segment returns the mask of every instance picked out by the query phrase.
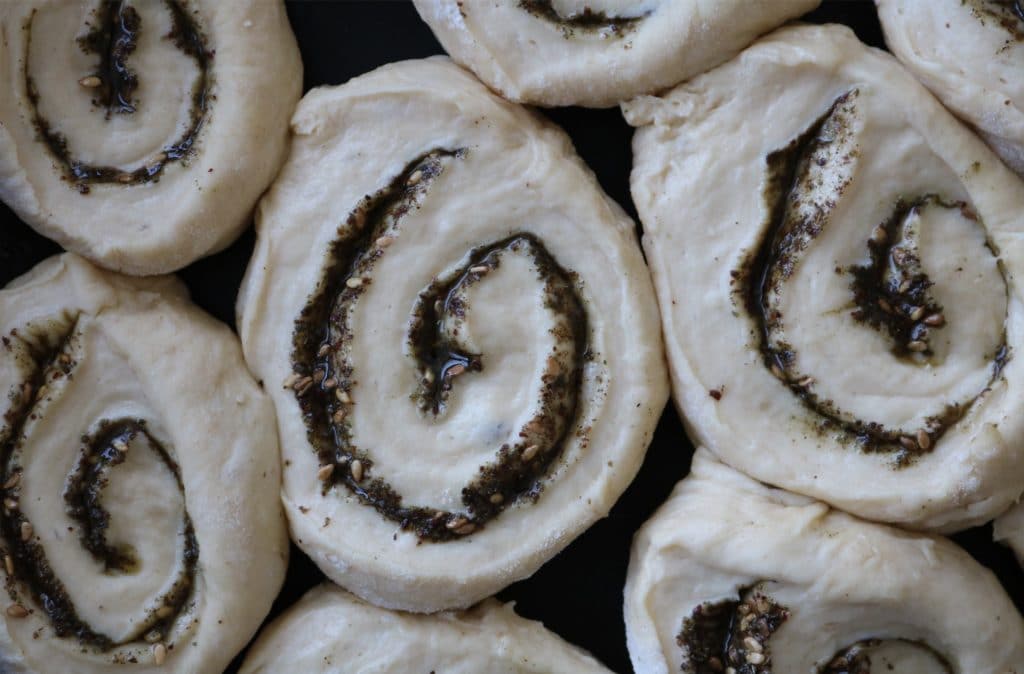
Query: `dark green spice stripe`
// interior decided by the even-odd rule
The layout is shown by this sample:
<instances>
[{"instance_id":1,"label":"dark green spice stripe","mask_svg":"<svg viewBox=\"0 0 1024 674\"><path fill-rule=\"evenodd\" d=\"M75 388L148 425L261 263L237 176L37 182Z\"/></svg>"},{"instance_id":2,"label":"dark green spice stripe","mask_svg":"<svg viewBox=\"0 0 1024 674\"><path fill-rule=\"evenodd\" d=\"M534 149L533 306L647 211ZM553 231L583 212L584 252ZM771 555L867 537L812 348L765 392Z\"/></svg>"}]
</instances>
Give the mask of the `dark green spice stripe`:
<instances>
[{"instance_id":1,"label":"dark green spice stripe","mask_svg":"<svg viewBox=\"0 0 1024 674\"><path fill-rule=\"evenodd\" d=\"M645 13L635 16L614 16L585 7L582 12L568 16L562 16L555 8L550 0L520 0L519 7L537 17L553 24L561 28L565 37L569 38L573 36L575 30L591 31L595 32L604 30L620 36L634 29L650 13Z\"/></svg>"},{"instance_id":2,"label":"dark green spice stripe","mask_svg":"<svg viewBox=\"0 0 1024 674\"><path fill-rule=\"evenodd\" d=\"M353 404L358 405L355 367L347 353L352 336L351 313L360 296L373 281L374 265L397 234L402 217L424 199L433 182L463 151L435 150L413 161L387 187L365 199L349 217L346 233L333 243L321 283L296 322L291 385L303 411L309 438L321 465L330 467L322 477L325 491L339 484L390 520L428 541L449 541L475 532L517 499L537 497L543 477L559 454L574 425L588 333L586 316L571 273L560 267L536 236L522 232L469 251L455 272L434 280L420 294L414 307L407 342L419 375L419 386L410 396L424 414L440 416L457 378L483 369L486 355L469 353L442 325L447 320L456 320L466 312L465 289L484 280L506 255L523 255L530 259L555 322L553 336L564 348L549 358L547 372L540 387L539 412L521 429L516 442L495 448L495 459L480 468L479 477L462 489L463 512L449 512L403 503L403 499L381 476L368 476L373 469L372 450L353 445L350 416Z\"/></svg>"},{"instance_id":3,"label":"dark green spice stripe","mask_svg":"<svg viewBox=\"0 0 1024 674\"><path fill-rule=\"evenodd\" d=\"M208 116L213 82L211 62L212 52L193 15L179 0L163 0L172 19L172 31L165 37L195 62L198 72L191 94L192 102L188 126L179 137L165 146L150 163L132 170L83 162L72 155L66 136L54 128L54 123L39 112L40 95L29 70L28 46L31 42L34 13L24 27L27 34L24 62L25 92L31 107L32 121L41 143L45 146L61 168L65 180L83 194L89 193L91 185L112 183L130 185L156 181L168 165L188 158L194 151L196 142ZM82 78L84 95L94 95L93 102L109 118L111 113L128 114L135 112L138 102L134 97L140 78L129 66L129 56L135 51L137 36L144 28L137 12L127 0L103 0L94 17L91 30L78 42L84 52L98 54L99 62L93 74Z\"/></svg>"},{"instance_id":4,"label":"dark green spice stripe","mask_svg":"<svg viewBox=\"0 0 1024 674\"><path fill-rule=\"evenodd\" d=\"M816 185L813 171L840 169L854 157L855 150L842 151L848 144L858 91L853 90L837 98L828 111L788 146L768 155L765 197L770 216L758 247L733 274L734 291L757 326L756 339L766 367L819 418L817 429L834 432L863 451L892 453L897 467L904 467L931 450L945 432L965 415L972 403L996 380L1010 355L1005 340L992 357L992 373L988 384L972 401L949 403L942 412L928 419L922 428L909 431L886 428L872 420L849 420L833 401L820 399L814 392L814 379L798 370L798 354L781 337L784 318L774 299L793 273L807 247L827 226L835 200L806 197ZM883 330L893 339L893 353L914 364L925 365L932 351L927 336L947 324L941 308L927 291L933 285L913 252L902 244L900 229L906 218L926 208L956 208L972 219L977 218L962 202L947 202L935 195L926 195L908 202L898 202L890 219L876 227L866 245L870 264L846 270L852 277L853 318L869 329ZM837 186L836 200L846 184Z\"/></svg>"},{"instance_id":5,"label":"dark green spice stripe","mask_svg":"<svg viewBox=\"0 0 1024 674\"><path fill-rule=\"evenodd\" d=\"M57 637L77 639L82 645L105 651L134 642L118 642L95 630L80 617L64 585L48 562L44 548L33 535L24 541L25 527L36 528L16 505L34 495L25 493L20 477L23 467L22 447L30 440L24 437L26 423L38 415L37 404L45 396L47 383L74 376L75 363L68 347L76 336L76 319L61 320L61 334L43 340L22 338L16 330L3 338L4 349L23 351L34 364L27 378L12 394L12 405L0 430L0 483L8 487L3 490L4 507L0 530L6 555L11 557L15 574L7 578L6 588L12 600L18 601L20 588L26 589L46 616ZM83 450L79 464L68 479L64 498L68 515L80 524L79 539L84 548L110 572L135 573L137 561L130 546L109 546L105 534L110 516L101 503L101 496L111 471L125 459L119 447L138 435L145 435L154 451L174 475L183 496L184 490L178 467L164 448L148 433L144 419L101 420L96 433L82 437ZM184 568L168 594L161 598L162 609L152 608L139 630L165 635L190 602L194 592L198 558L198 546L191 521L186 511L184 518Z\"/></svg>"}]
</instances>

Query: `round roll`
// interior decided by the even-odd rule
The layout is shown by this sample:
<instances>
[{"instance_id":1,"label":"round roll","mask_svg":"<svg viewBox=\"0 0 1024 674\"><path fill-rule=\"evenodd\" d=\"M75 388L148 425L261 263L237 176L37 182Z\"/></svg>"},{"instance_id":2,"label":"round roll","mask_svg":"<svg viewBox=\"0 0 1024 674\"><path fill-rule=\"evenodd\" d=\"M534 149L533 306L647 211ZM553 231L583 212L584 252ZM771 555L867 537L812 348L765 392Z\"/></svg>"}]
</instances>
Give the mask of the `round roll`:
<instances>
[{"instance_id":1,"label":"round roll","mask_svg":"<svg viewBox=\"0 0 1024 674\"><path fill-rule=\"evenodd\" d=\"M241 674L272 674L289 671L317 674L371 671L380 674L404 674L408 672L443 672L447 674L552 673L572 674L577 673L610 674L592 656L563 640L539 623L518 617L511 606L490 598L466 611L422 615L397 612L367 604L334 585L324 583L310 591L284 614L263 630L242 664Z\"/></svg>"},{"instance_id":2,"label":"round roll","mask_svg":"<svg viewBox=\"0 0 1024 674\"><path fill-rule=\"evenodd\" d=\"M294 539L333 580L375 604L420 612L466 606L531 573L609 509L635 475L668 395L655 300L631 220L601 190L561 130L524 108L506 103L444 57L388 65L339 87L317 89L302 100L293 120L294 141L285 168L257 211L258 242L238 299L240 333L248 362L266 383L276 406L285 465L283 496Z\"/></svg>"},{"instance_id":3,"label":"round roll","mask_svg":"<svg viewBox=\"0 0 1024 674\"><path fill-rule=\"evenodd\" d=\"M929 674L1014 674L1024 660L1024 622L993 574L948 540L864 522L811 499L770 488L718 462L706 449L697 450L691 472L635 537L627 578L624 609L629 652L637 674L681 672L688 674L766 674L770 673L859 674L894 672Z\"/></svg>"},{"instance_id":4,"label":"round roll","mask_svg":"<svg viewBox=\"0 0 1024 674\"><path fill-rule=\"evenodd\" d=\"M956 114L974 127L1004 161L1020 175L1024 177L1024 79L1021 75L1021 64L1024 60L1024 0L875 0L888 47L905 66Z\"/></svg>"},{"instance_id":5,"label":"round roll","mask_svg":"<svg viewBox=\"0 0 1024 674\"><path fill-rule=\"evenodd\" d=\"M823 500L859 516L921 528L952 530L989 520L1017 498L1024 484L1023 364L1014 350L1022 341L1022 296L1015 277L1024 266L1024 190L1019 179L888 55L862 45L847 28L801 26L777 31L729 63L660 97L641 97L624 107L630 123L637 127L631 188L645 231L644 246L655 277L678 404L694 441L756 479Z\"/></svg>"},{"instance_id":6,"label":"round roll","mask_svg":"<svg viewBox=\"0 0 1024 674\"><path fill-rule=\"evenodd\" d=\"M996 541L1006 544L1013 550L1020 562L1024 567L1024 504L1018 504L994 521L994 537Z\"/></svg>"},{"instance_id":7,"label":"round roll","mask_svg":"<svg viewBox=\"0 0 1024 674\"><path fill-rule=\"evenodd\" d=\"M499 0L492 2L465 2L457 0L413 0L417 10L449 54L509 100L548 106L577 105L606 108L638 95L671 86L722 63L764 33L818 6L819 0L721 0L711 3L694 0Z\"/></svg>"},{"instance_id":8,"label":"round roll","mask_svg":"<svg viewBox=\"0 0 1024 674\"><path fill-rule=\"evenodd\" d=\"M278 170L286 147L288 120L301 93L303 66L281 1L275 0L21 0L0 5L0 175L0 197L29 225L67 248L111 269L138 275L170 272L231 243L247 224L254 204Z\"/></svg>"},{"instance_id":9,"label":"round roll","mask_svg":"<svg viewBox=\"0 0 1024 674\"><path fill-rule=\"evenodd\" d=\"M281 480L272 405L247 371L237 341L230 331L189 303L183 285L171 277L135 279L100 271L73 254L48 259L0 291L0 496L0 555L6 596L0 610L0 671L15 674L143 672L219 673L254 634L283 582L288 550L285 524L276 495Z\"/></svg>"}]
</instances>

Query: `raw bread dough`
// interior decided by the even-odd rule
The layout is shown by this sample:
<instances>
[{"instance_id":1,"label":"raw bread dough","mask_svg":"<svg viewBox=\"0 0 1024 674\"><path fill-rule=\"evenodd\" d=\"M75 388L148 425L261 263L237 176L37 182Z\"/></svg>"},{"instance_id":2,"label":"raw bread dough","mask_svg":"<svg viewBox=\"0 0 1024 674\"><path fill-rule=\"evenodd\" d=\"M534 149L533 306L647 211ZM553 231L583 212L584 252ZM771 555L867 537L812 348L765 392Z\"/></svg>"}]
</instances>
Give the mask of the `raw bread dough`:
<instances>
[{"instance_id":1,"label":"raw bread dough","mask_svg":"<svg viewBox=\"0 0 1024 674\"><path fill-rule=\"evenodd\" d=\"M283 582L288 552L285 523L276 494L281 480L272 405L247 371L235 335L189 302L183 284L170 277L135 279L101 271L75 255L66 254L44 261L0 291L0 483L2 490L0 573L6 581L0 612L0 671L11 674L143 672L219 673L255 633Z\"/></svg>"},{"instance_id":2,"label":"raw bread dough","mask_svg":"<svg viewBox=\"0 0 1024 674\"><path fill-rule=\"evenodd\" d=\"M1024 267L1024 192L1020 180L887 54L863 46L847 28L801 26L778 30L725 65L660 97L641 97L624 106L626 117L636 128L631 188L645 231L644 243L660 301L676 400L695 444L706 446L726 462L760 480L820 499L865 518L948 531L987 521L1017 500L1024 480L1023 362L1017 351L1024 338L1024 314L1018 275Z\"/></svg>"},{"instance_id":3,"label":"raw bread dough","mask_svg":"<svg viewBox=\"0 0 1024 674\"><path fill-rule=\"evenodd\" d=\"M638 674L681 672L689 674L722 671L708 666L712 656L722 665L753 674L812 672L823 674L866 671L853 666L867 654L872 672L1016 674L1024 660L1024 621L992 573L946 539L864 522L816 501L765 486L718 462L706 449L696 451L691 473L635 536L625 591L625 618L630 656ZM728 652L723 640L735 615Z\"/></svg>"},{"instance_id":4,"label":"raw bread dough","mask_svg":"<svg viewBox=\"0 0 1024 674\"><path fill-rule=\"evenodd\" d=\"M136 275L170 272L230 244L248 223L253 206L284 160L288 120L301 93L303 65L280 0L127 0L21 0L0 3L0 197L29 225L69 249L112 269Z\"/></svg>"},{"instance_id":5,"label":"raw bread dough","mask_svg":"<svg viewBox=\"0 0 1024 674\"><path fill-rule=\"evenodd\" d=\"M286 671L319 674L372 671L378 674L404 674L412 671L476 674L523 673L609 673L607 669L582 650L565 642L538 622L529 621L516 615L511 605L490 598L465 612L445 612L428 616L404 613L375 607L330 584L323 584L313 589L263 631L249 653L241 669L241 674L275 674Z\"/></svg>"},{"instance_id":6,"label":"raw bread dough","mask_svg":"<svg viewBox=\"0 0 1024 674\"><path fill-rule=\"evenodd\" d=\"M632 222L601 190L563 132L527 109L506 103L444 57L388 65L340 86L309 92L295 112L290 160L257 211L257 246L238 299L240 332L247 361L266 384L276 405L285 464L283 494L293 538L332 579L363 598L383 606L424 612L469 605L534 571L608 510L636 474L667 397L667 378L654 296Z\"/></svg>"},{"instance_id":7,"label":"raw bread dough","mask_svg":"<svg viewBox=\"0 0 1024 674\"><path fill-rule=\"evenodd\" d=\"M472 70L487 84L510 100L549 106L572 105L608 107L635 96L669 87L724 62L764 33L818 6L820 0L545 0L414 0L417 10L453 59Z\"/></svg>"},{"instance_id":8,"label":"raw bread dough","mask_svg":"<svg viewBox=\"0 0 1024 674\"><path fill-rule=\"evenodd\" d=\"M1024 49L1024 3L1018 0L876 0L888 47L905 66L957 115L973 126L1009 166L1024 176Z\"/></svg>"}]
</instances>

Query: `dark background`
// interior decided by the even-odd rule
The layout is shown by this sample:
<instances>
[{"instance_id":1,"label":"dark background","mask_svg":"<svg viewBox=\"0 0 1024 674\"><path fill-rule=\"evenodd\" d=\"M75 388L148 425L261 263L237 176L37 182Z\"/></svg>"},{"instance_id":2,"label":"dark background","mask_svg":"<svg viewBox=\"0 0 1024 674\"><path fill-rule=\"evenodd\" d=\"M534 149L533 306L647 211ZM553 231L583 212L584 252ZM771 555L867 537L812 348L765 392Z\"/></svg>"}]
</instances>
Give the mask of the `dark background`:
<instances>
[{"instance_id":1,"label":"dark background","mask_svg":"<svg viewBox=\"0 0 1024 674\"><path fill-rule=\"evenodd\" d=\"M621 608L622 594L632 535L667 497L674 484L687 473L693 448L684 433L677 412L670 406L663 415L639 475L606 519L596 524L533 576L500 592L499 599L516 602L517 611L526 618L537 619L572 643L584 647L616 672L630 672ZM305 90L321 85L336 85L386 63L444 53L426 25L421 22L411 4L395 0L346 1L306 0L288 3L288 13L303 55ZM565 108L544 111L570 134L581 156L592 167L605 190L635 218L636 214L628 191L632 130L625 124L618 109L596 110ZM233 327L235 295L253 246L254 235L251 227L232 247L180 271L196 303ZM28 228L5 207L0 204L0 286L61 249ZM960 533L953 538L998 575L1020 609L1024 610L1024 576L1008 550L992 543L988 525ZM808 22L842 22L854 28L860 38L872 46L885 46L872 1L826 0L820 9L804 17ZM286 583L271 612L272 619L324 577L294 544ZM239 656L228 671L235 672L243 657Z\"/></svg>"}]
</instances>

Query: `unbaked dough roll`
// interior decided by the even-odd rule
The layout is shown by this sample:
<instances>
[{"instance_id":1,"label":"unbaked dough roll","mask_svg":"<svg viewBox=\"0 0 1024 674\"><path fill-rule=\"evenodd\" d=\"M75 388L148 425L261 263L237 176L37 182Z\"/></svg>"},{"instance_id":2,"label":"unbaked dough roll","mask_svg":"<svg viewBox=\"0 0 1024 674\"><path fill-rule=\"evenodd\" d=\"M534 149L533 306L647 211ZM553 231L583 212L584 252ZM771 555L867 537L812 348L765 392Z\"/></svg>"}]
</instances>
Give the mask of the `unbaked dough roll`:
<instances>
[{"instance_id":1,"label":"unbaked dough roll","mask_svg":"<svg viewBox=\"0 0 1024 674\"><path fill-rule=\"evenodd\" d=\"M135 275L169 272L230 244L247 224L254 204L280 167L286 145L288 120L301 93L303 67L281 0L18 0L0 3L0 196L32 228L106 267Z\"/></svg>"},{"instance_id":2,"label":"unbaked dough roll","mask_svg":"<svg viewBox=\"0 0 1024 674\"><path fill-rule=\"evenodd\" d=\"M894 671L903 674L1015 674L1024 662L1024 622L994 575L945 538L910 533L862 521L813 500L765 486L718 462L706 449L696 451L691 473L635 537L625 591L625 618L629 653L638 674L721 674L725 672L748 674L881 674Z\"/></svg>"},{"instance_id":3,"label":"unbaked dough roll","mask_svg":"<svg viewBox=\"0 0 1024 674\"><path fill-rule=\"evenodd\" d=\"M996 541L1006 544L1013 550L1020 562L1024 567L1024 504L1018 504L994 521L994 537Z\"/></svg>"},{"instance_id":4,"label":"unbaked dough roll","mask_svg":"<svg viewBox=\"0 0 1024 674\"><path fill-rule=\"evenodd\" d=\"M277 495L280 471L272 406L246 369L237 341L229 330L191 305L181 284L171 277L132 279L99 270L72 254L48 259L0 291L0 572L5 582L0 614L0 672L19 674L141 672L219 673L255 632L283 581L288 549L285 525Z\"/></svg>"},{"instance_id":5,"label":"unbaked dough roll","mask_svg":"<svg viewBox=\"0 0 1024 674\"><path fill-rule=\"evenodd\" d=\"M655 300L631 220L601 190L563 132L536 114L498 98L444 57L388 65L339 87L317 89L304 98L295 114L290 159L257 212L258 242L238 299L240 333L247 360L267 385L276 405L285 462L283 496L294 539L332 579L364 598L391 608L424 611L466 606L533 572L609 509L637 472L668 393Z\"/></svg>"},{"instance_id":6,"label":"unbaked dough roll","mask_svg":"<svg viewBox=\"0 0 1024 674\"><path fill-rule=\"evenodd\" d=\"M372 671L376 674L405 674L409 672L442 672L446 674L557 674L610 674L592 656L562 640L539 623L519 617L511 605L488 599L466 611L440 613L428 616L387 610L365 603L336 586L325 584L313 589L263 631L249 652L241 669L241 674L277 674L281 672L302 672L306 674L335 674Z\"/></svg>"},{"instance_id":7,"label":"unbaked dough roll","mask_svg":"<svg viewBox=\"0 0 1024 674\"><path fill-rule=\"evenodd\" d=\"M780 30L744 52L737 59L660 97L641 97L624 108L636 131L631 189L646 232L644 242L660 300L676 399L695 444L707 446L726 462L763 481L815 497L863 517L929 529L952 530L991 519L1019 496L1024 479L1024 369L1017 350L1024 341L1024 308L1018 275L1024 267L1024 184L887 54L863 46L847 28L802 26Z\"/></svg>"},{"instance_id":8,"label":"unbaked dough roll","mask_svg":"<svg viewBox=\"0 0 1024 674\"><path fill-rule=\"evenodd\" d=\"M1024 177L1024 0L876 0L888 47L934 94L956 114L972 125L1009 166Z\"/></svg>"},{"instance_id":9,"label":"unbaked dough roll","mask_svg":"<svg viewBox=\"0 0 1024 674\"><path fill-rule=\"evenodd\" d=\"M419 13L449 54L509 100L548 106L573 105L608 107L638 95L669 87L724 62L764 33L818 6L820 0L535 0L413 0Z\"/></svg>"}]
</instances>

